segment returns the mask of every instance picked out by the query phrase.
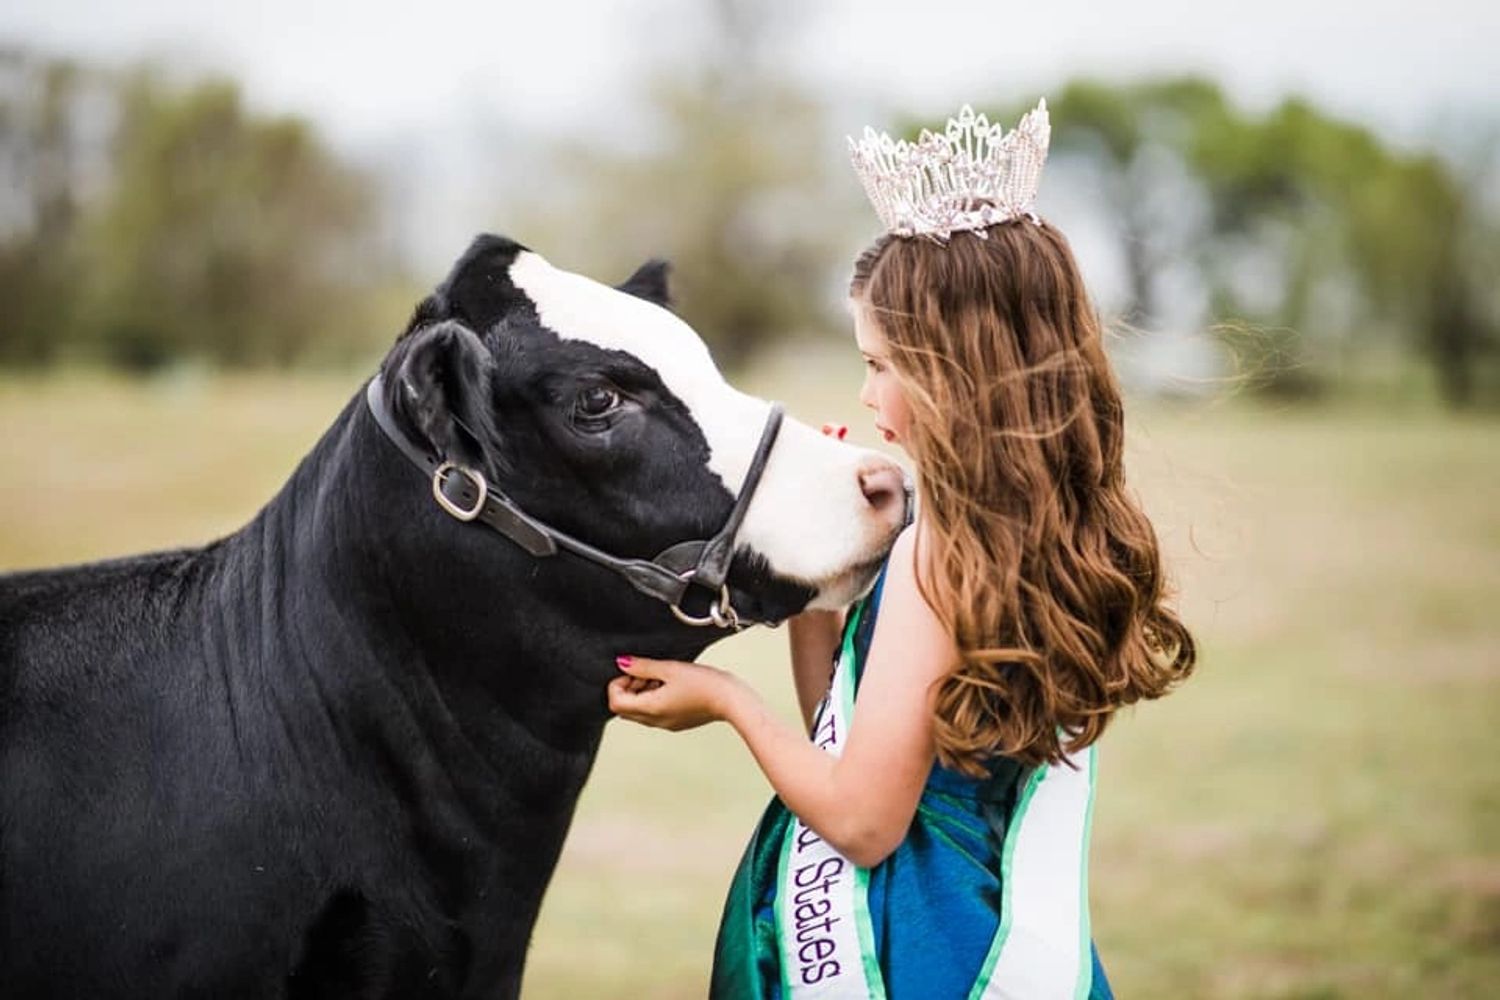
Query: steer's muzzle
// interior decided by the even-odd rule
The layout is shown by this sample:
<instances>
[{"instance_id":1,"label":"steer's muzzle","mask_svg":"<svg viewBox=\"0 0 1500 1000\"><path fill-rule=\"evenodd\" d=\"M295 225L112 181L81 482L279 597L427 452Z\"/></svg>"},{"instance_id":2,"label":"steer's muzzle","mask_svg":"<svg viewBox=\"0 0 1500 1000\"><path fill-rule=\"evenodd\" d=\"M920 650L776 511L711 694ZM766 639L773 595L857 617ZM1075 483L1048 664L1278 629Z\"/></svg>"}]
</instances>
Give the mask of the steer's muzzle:
<instances>
[{"instance_id":1,"label":"steer's muzzle","mask_svg":"<svg viewBox=\"0 0 1500 1000\"><path fill-rule=\"evenodd\" d=\"M899 466L883 458L875 458L864 463L856 470L861 491L882 522L888 522L898 527L905 523L908 512L908 492L904 475Z\"/></svg>"}]
</instances>

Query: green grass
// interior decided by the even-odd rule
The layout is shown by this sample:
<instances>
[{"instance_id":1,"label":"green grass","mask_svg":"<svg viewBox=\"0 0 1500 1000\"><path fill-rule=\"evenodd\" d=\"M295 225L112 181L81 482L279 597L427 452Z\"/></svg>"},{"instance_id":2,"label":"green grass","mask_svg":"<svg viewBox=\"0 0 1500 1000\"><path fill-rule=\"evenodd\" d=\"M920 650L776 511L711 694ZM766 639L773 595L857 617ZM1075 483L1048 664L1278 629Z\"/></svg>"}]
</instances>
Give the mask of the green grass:
<instances>
[{"instance_id":1,"label":"green grass","mask_svg":"<svg viewBox=\"0 0 1500 1000\"><path fill-rule=\"evenodd\" d=\"M1427 411L1271 411L1240 404L1163 408L1134 405L1130 476L1152 515L1201 648L1200 672L1178 694L1127 713L1103 741L1092 870L1094 924L1101 954L1122 997L1484 997L1500 978L1500 448L1500 425ZM242 524L269 496L357 386L357 377L204 377L144 385L87 375L0 383L0 568L46 565L206 540ZM579 812L531 948L527 997L702 997L723 890L769 790L746 753L724 726L674 736L614 723ZM791 359L749 375L746 386L787 400L804 420L842 420L867 442L871 432L853 400L854 359ZM704 658L741 671L792 716L781 634L760 631L723 643Z\"/></svg>"}]
</instances>

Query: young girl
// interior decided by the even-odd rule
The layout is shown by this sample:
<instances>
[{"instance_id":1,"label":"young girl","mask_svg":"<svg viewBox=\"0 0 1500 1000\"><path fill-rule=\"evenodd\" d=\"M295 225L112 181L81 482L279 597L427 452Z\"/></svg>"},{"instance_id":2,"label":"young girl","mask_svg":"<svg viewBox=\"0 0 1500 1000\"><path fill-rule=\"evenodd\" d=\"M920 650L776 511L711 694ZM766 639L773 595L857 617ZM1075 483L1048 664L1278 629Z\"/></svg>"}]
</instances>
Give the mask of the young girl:
<instances>
[{"instance_id":1,"label":"young girl","mask_svg":"<svg viewBox=\"0 0 1500 1000\"><path fill-rule=\"evenodd\" d=\"M909 145L870 133L854 150L856 166L888 230L856 262L850 293L856 339L868 370L860 396L885 438L907 450L916 467L918 515L897 541L872 592L843 617L808 612L790 627L794 679L810 738L772 715L753 691L732 674L704 665L620 657L623 676L610 685L610 707L624 719L675 730L727 720L743 739L776 791L731 887L719 934L712 984L714 997L1070 998L1111 996L1089 934L1087 856L1097 741L1118 707L1163 694L1195 665L1193 638L1165 602L1161 563L1153 530L1123 482L1121 398L1101 343L1100 328L1066 240L1030 208L1049 136L1044 103L1007 135L967 109L943 133Z\"/></svg>"}]
</instances>

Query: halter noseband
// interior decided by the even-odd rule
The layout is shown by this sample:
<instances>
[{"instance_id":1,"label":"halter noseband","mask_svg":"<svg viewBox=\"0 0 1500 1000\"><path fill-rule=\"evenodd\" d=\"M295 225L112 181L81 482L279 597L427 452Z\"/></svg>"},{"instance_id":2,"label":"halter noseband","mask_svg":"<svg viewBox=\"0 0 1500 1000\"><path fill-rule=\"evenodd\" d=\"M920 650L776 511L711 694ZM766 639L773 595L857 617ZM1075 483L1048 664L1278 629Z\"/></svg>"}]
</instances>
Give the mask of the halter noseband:
<instances>
[{"instance_id":1,"label":"halter noseband","mask_svg":"<svg viewBox=\"0 0 1500 1000\"><path fill-rule=\"evenodd\" d=\"M477 470L439 457L403 433L385 404L379 373L367 384L366 397L367 407L384 433L430 480L435 501L449 514L462 522L481 521L508 538L534 557L554 556L561 548L618 573L637 590L666 603L678 619L688 625L738 629L750 624L733 609L726 580L734 552L735 539L763 473L783 420L783 406L772 402L760 440L739 493L723 527L711 539L687 541L670 546L650 560L617 557L596 548L529 515ZM714 595L707 616L688 615L680 606L691 585L704 588Z\"/></svg>"}]
</instances>

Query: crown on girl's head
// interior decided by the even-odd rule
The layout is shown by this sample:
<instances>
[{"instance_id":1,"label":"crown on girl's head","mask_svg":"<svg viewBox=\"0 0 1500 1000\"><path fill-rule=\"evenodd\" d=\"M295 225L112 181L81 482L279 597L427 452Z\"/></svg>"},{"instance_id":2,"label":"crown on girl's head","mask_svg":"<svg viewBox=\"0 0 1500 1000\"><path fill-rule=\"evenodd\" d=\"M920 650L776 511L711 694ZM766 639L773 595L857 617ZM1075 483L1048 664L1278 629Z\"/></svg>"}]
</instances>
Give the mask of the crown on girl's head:
<instances>
[{"instance_id":1,"label":"crown on girl's head","mask_svg":"<svg viewBox=\"0 0 1500 1000\"><path fill-rule=\"evenodd\" d=\"M999 124L993 124L966 104L940 135L924 129L916 142L898 141L867 127L861 140L849 139L852 163L887 231L899 236L926 236L945 243L952 232L970 230L983 234L985 227L1022 216L1039 223L1033 207L1050 139L1050 122L1044 99L1007 134Z\"/></svg>"}]
</instances>

